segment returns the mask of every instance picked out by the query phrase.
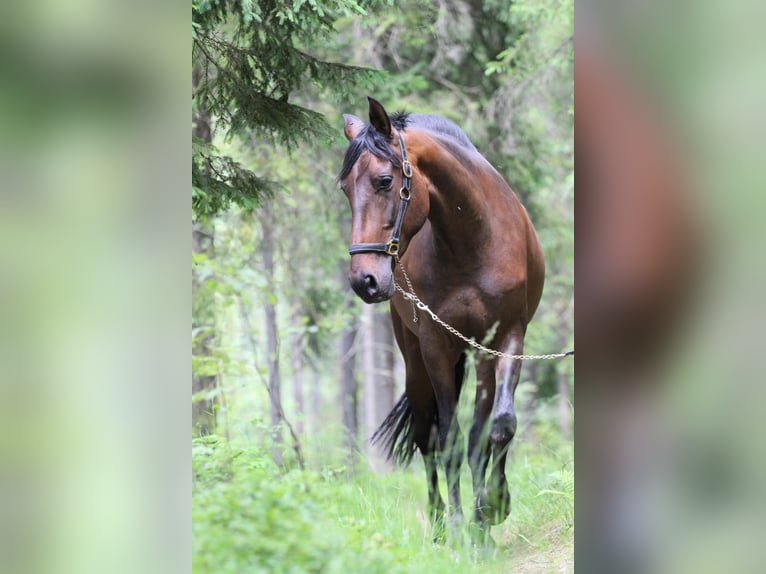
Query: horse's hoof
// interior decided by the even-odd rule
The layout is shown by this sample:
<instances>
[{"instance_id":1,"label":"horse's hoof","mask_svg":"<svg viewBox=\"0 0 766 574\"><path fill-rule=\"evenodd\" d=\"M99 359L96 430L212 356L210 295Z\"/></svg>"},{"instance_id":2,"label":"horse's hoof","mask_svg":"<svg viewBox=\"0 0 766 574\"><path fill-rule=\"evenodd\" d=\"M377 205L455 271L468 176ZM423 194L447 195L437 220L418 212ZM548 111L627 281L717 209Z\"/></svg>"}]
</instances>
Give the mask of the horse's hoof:
<instances>
[{"instance_id":1,"label":"horse's hoof","mask_svg":"<svg viewBox=\"0 0 766 574\"><path fill-rule=\"evenodd\" d=\"M432 541L436 544L442 544L446 541L447 531L447 520L445 514L445 508L443 502L442 504L431 507L430 512L432 532Z\"/></svg>"},{"instance_id":2,"label":"horse's hoof","mask_svg":"<svg viewBox=\"0 0 766 574\"><path fill-rule=\"evenodd\" d=\"M462 539L462 532L464 524L464 520L462 514L450 514L448 517L442 516L440 520L434 522L433 529L433 537L432 539L435 544L443 544L449 541L452 544L458 542Z\"/></svg>"},{"instance_id":3,"label":"horse's hoof","mask_svg":"<svg viewBox=\"0 0 766 574\"><path fill-rule=\"evenodd\" d=\"M467 542L466 523L464 516L459 512L453 512L448 515L447 522L447 540L450 547L457 548L461 548L465 546Z\"/></svg>"},{"instance_id":4,"label":"horse's hoof","mask_svg":"<svg viewBox=\"0 0 766 574\"><path fill-rule=\"evenodd\" d=\"M477 520L488 525L496 525L501 523L510 515L511 509L511 497L506 485L491 492L485 488L481 490L476 500L476 512Z\"/></svg>"},{"instance_id":5,"label":"horse's hoof","mask_svg":"<svg viewBox=\"0 0 766 574\"><path fill-rule=\"evenodd\" d=\"M472 543L475 549L479 550L483 554L487 551L494 550L497 548L497 544L491 536L489 525L484 522L476 522L471 524L470 529L470 534Z\"/></svg>"},{"instance_id":6,"label":"horse's hoof","mask_svg":"<svg viewBox=\"0 0 766 574\"><path fill-rule=\"evenodd\" d=\"M432 543L441 545L446 542L446 530L444 526L435 524L433 530Z\"/></svg>"}]
</instances>

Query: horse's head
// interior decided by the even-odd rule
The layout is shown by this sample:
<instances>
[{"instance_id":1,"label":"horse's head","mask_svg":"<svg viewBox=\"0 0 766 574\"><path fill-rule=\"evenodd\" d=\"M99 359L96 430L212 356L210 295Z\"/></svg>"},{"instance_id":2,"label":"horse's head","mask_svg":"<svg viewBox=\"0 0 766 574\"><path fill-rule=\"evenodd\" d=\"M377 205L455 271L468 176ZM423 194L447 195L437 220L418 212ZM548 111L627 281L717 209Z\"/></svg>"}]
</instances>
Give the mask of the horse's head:
<instances>
[{"instance_id":1,"label":"horse's head","mask_svg":"<svg viewBox=\"0 0 766 574\"><path fill-rule=\"evenodd\" d=\"M393 274L393 258L404 253L412 237L424 223L428 209L428 195L418 183L419 177L409 160L413 158L406 155L406 138L401 132L406 121L406 115L394 115L393 122L381 104L369 97L369 125L353 115L344 115L344 133L350 142L339 177L340 184L349 201L352 214L349 282L355 291L366 303L375 303L390 299L394 293Z\"/></svg>"}]
</instances>

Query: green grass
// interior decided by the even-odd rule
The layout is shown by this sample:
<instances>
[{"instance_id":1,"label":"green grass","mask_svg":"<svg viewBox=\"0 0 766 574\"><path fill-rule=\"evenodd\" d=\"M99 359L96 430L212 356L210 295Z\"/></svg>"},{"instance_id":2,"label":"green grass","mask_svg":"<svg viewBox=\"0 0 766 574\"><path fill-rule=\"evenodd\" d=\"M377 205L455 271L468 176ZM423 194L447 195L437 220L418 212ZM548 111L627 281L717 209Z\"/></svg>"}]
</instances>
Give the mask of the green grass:
<instances>
[{"instance_id":1,"label":"green grass","mask_svg":"<svg viewBox=\"0 0 766 574\"><path fill-rule=\"evenodd\" d=\"M425 515L426 484L421 461L415 460L410 469L383 473L361 470L349 475L342 467L320 466L315 470L279 472L266 452L255 448L235 448L218 438L195 441L193 452L194 485L193 490L193 564L195 573L371 573L403 573L433 571L441 574L526 572L573 572L573 472L571 444L548 446L521 444L514 446L506 468L512 499L512 513L508 520L492 529L496 547L480 549L466 543L433 544ZM466 469L462 480L465 515L470 516L471 501L470 476Z\"/></svg>"}]
</instances>

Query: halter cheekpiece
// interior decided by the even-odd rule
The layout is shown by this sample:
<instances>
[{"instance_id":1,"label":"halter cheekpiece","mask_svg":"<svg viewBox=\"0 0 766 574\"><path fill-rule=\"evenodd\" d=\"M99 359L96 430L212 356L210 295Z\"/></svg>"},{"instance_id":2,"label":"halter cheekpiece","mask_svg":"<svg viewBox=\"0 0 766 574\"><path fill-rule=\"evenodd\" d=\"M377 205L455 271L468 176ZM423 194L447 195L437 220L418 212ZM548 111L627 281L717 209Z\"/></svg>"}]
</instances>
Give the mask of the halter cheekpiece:
<instances>
[{"instance_id":1,"label":"halter cheekpiece","mask_svg":"<svg viewBox=\"0 0 766 574\"><path fill-rule=\"evenodd\" d=\"M399 133L399 141L402 158L402 186L399 192L400 200L400 205L389 241L385 243L358 243L350 245L349 252L351 255L370 252L384 253L393 257L398 255L400 246L400 235L403 222L411 196L412 174L412 166L407 158L407 154L402 135Z\"/></svg>"}]
</instances>

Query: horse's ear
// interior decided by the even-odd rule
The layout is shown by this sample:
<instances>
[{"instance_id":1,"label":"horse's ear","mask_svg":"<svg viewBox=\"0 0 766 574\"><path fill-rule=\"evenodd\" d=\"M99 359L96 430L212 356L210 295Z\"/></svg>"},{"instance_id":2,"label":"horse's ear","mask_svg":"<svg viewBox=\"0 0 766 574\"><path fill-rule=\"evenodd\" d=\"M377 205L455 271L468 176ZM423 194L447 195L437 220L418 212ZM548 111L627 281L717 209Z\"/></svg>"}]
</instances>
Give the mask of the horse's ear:
<instances>
[{"instance_id":1,"label":"horse's ear","mask_svg":"<svg viewBox=\"0 0 766 574\"><path fill-rule=\"evenodd\" d=\"M364 126L364 122L359 118L353 115L347 114L343 114L344 124L344 133L347 139L351 141L355 138Z\"/></svg>"},{"instance_id":2,"label":"horse's ear","mask_svg":"<svg viewBox=\"0 0 766 574\"><path fill-rule=\"evenodd\" d=\"M373 98L368 96L369 104L369 117L371 125L380 133L387 138L391 138L391 123L388 115L385 109L378 101Z\"/></svg>"}]
</instances>

